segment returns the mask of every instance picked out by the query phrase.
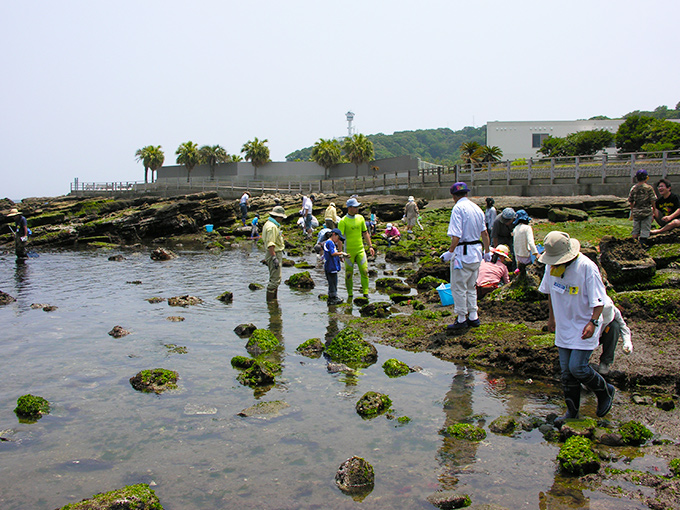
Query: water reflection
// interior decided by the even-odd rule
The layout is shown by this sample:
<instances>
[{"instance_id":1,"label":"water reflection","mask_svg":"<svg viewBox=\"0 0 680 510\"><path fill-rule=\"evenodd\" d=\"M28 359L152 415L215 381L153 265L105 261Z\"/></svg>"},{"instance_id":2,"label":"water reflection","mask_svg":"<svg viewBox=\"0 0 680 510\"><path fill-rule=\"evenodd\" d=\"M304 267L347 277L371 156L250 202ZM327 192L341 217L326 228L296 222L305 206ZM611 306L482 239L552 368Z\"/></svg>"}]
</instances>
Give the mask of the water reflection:
<instances>
[{"instance_id":1,"label":"water reflection","mask_svg":"<svg viewBox=\"0 0 680 510\"><path fill-rule=\"evenodd\" d=\"M548 492L539 492L539 510L566 510L570 509L587 510L590 508L590 500L584 496L583 491L577 487L570 485L566 485L564 480L561 482L556 480Z\"/></svg>"}]
</instances>

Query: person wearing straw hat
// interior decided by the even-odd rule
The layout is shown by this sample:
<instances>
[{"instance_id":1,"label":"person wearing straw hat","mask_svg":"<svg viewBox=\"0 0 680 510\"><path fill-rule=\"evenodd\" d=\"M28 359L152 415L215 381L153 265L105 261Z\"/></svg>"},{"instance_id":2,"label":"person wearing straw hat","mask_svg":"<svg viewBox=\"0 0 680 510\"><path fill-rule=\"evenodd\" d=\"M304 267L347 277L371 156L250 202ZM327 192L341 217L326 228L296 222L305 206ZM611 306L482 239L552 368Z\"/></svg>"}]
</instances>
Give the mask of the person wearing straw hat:
<instances>
[{"instance_id":1,"label":"person wearing straw hat","mask_svg":"<svg viewBox=\"0 0 680 510\"><path fill-rule=\"evenodd\" d=\"M407 203L404 210L404 215L407 225L407 232L412 233L418 219L419 209L417 205L413 196L409 196Z\"/></svg>"},{"instance_id":2,"label":"person wearing straw hat","mask_svg":"<svg viewBox=\"0 0 680 510\"><path fill-rule=\"evenodd\" d=\"M277 299L277 291L281 281L281 268L283 255L283 251L285 247L283 236L281 230L279 220L287 218L284 208L281 206L275 206L270 213L269 217L263 226L262 237L263 243L267 252L265 257L265 261L269 270L269 279L266 296L267 301L271 301Z\"/></svg>"},{"instance_id":3,"label":"person wearing straw hat","mask_svg":"<svg viewBox=\"0 0 680 510\"><path fill-rule=\"evenodd\" d=\"M481 260L488 260L492 258L489 249L490 242L481 208L467 198L469 190L465 182L456 182L450 187L450 192L454 201L447 233L452 240L448 251L443 253L441 258L446 261L450 261L451 285L451 291L454 302L454 310L457 315L457 319L454 323L447 326L447 331L461 331L469 327L477 327L481 325L478 314L476 283Z\"/></svg>"},{"instance_id":4,"label":"person wearing straw hat","mask_svg":"<svg viewBox=\"0 0 680 510\"><path fill-rule=\"evenodd\" d=\"M589 359L594 349L598 346L602 327L600 321L606 298L606 291L597 265L588 258L580 253L580 242L563 232L553 231L546 235L544 241L544 252L538 260L547 266L538 290L548 296L549 309L548 330L555 333L555 344L558 348L562 384L567 411L561 419L576 418L580 407L581 383L597 396L597 406L596 415L601 418L608 413L612 405L616 389L589 365Z\"/></svg>"},{"instance_id":5,"label":"person wearing straw hat","mask_svg":"<svg viewBox=\"0 0 680 510\"><path fill-rule=\"evenodd\" d=\"M499 287L509 283L509 272L506 263L512 260L509 247L506 245L499 245L498 247L489 249L492 254L490 262L483 260L480 265L476 283L477 294L478 298L483 297Z\"/></svg>"},{"instance_id":6,"label":"person wearing straw hat","mask_svg":"<svg viewBox=\"0 0 680 510\"><path fill-rule=\"evenodd\" d=\"M7 216L7 217L15 221L15 230L13 230L15 241L15 252L18 260L29 258L28 257L27 245L28 241L28 227L26 218L19 212L17 208L12 208Z\"/></svg>"}]
</instances>

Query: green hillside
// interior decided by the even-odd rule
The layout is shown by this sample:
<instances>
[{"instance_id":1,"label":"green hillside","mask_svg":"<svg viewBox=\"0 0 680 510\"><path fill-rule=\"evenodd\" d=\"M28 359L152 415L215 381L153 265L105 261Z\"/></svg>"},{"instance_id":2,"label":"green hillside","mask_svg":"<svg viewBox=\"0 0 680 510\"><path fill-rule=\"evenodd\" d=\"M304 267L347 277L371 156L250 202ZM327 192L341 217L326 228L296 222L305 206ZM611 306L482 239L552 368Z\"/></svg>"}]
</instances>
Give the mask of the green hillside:
<instances>
[{"instance_id":1,"label":"green hillside","mask_svg":"<svg viewBox=\"0 0 680 510\"><path fill-rule=\"evenodd\" d=\"M410 155L432 163L453 165L459 160L459 149L461 144L474 141L483 145L486 144L486 125L478 128L468 127L456 131L446 128L431 129L411 131L400 131L388 136L382 133L366 136L374 144L375 158L380 159L406 155ZM292 152L285 157L287 161L301 160L305 161L310 159L312 146Z\"/></svg>"}]
</instances>

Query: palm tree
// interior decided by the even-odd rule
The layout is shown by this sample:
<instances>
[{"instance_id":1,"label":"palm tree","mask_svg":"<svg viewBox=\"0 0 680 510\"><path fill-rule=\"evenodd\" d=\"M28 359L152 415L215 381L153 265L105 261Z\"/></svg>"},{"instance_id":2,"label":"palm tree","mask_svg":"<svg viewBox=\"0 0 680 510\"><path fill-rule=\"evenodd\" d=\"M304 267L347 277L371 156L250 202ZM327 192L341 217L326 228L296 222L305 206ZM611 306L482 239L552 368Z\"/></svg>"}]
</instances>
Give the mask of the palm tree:
<instances>
[{"instance_id":1,"label":"palm tree","mask_svg":"<svg viewBox=\"0 0 680 510\"><path fill-rule=\"evenodd\" d=\"M228 162L239 162L243 161L243 157L239 155L235 154L229 155Z\"/></svg>"},{"instance_id":2,"label":"palm tree","mask_svg":"<svg viewBox=\"0 0 680 510\"><path fill-rule=\"evenodd\" d=\"M367 163L373 160L374 156L374 149L373 144L364 134L356 134L351 137L344 138L343 149L348 160L356 166L355 178L358 178L358 167L360 164Z\"/></svg>"},{"instance_id":3,"label":"palm tree","mask_svg":"<svg viewBox=\"0 0 680 510\"><path fill-rule=\"evenodd\" d=\"M311 156L311 160L314 161L325 169L324 178L329 178L329 169L340 162L342 158L341 152L341 148L337 140L327 140L322 138L313 145Z\"/></svg>"},{"instance_id":4,"label":"palm tree","mask_svg":"<svg viewBox=\"0 0 680 510\"><path fill-rule=\"evenodd\" d=\"M241 149L241 153L245 153L245 160L250 161L254 168L254 179L257 179L257 169L268 162L270 162L270 153L269 148L264 145L268 142L267 138L261 141L256 137L251 141L246 142Z\"/></svg>"},{"instance_id":5,"label":"palm tree","mask_svg":"<svg viewBox=\"0 0 680 510\"><path fill-rule=\"evenodd\" d=\"M189 141L180 145L176 151L177 158L176 163L184 165L187 169L187 182L190 182L190 176L191 172L196 165L200 163L201 159L197 144L191 141Z\"/></svg>"},{"instance_id":6,"label":"palm tree","mask_svg":"<svg viewBox=\"0 0 680 510\"><path fill-rule=\"evenodd\" d=\"M152 173L152 183L154 180L153 172L157 170L164 164L164 155L160 145L158 146L149 145L137 150L135 154L137 161L142 161L145 169L145 183L148 183L148 170L151 169Z\"/></svg>"},{"instance_id":7,"label":"palm tree","mask_svg":"<svg viewBox=\"0 0 680 510\"><path fill-rule=\"evenodd\" d=\"M482 146L477 142L473 141L464 143L460 146L460 151L461 157L464 163L469 165L473 167L478 165L481 159L481 154Z\"/></svg>"},{"instance_id":8,"label":"palm tree","mask_svg":"<svg viewBox=\"0 0 680 510\"><path fill-rule=\"evenodd\" d=\"M482 162L493 162L500 161L503 155L502 150L497 146L491 146L485 145L480 148L480 154Z\"/></svg>"},{"instance_id":9,"label":"palm tree","mask_svg":"<svg viewBox=\"0 0 680 510\"><path fill-rule=\"evenodd\" d=\"M229 161L229 156L224 148L219 145L210 146L204 145L199 150L201 158L201 162L210 166L210 180L213 181L215 177L215 169L217 164Z\"/></svg>"}]
</instances>

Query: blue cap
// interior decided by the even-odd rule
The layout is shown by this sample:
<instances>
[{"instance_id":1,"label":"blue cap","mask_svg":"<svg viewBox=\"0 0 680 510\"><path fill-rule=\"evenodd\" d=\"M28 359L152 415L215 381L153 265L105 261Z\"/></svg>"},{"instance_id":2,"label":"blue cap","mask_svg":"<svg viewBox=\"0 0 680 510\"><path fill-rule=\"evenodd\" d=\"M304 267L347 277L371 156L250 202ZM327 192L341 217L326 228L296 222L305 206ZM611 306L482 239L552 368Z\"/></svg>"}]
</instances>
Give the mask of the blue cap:
<instances>
[{"instance_id":1,"label":"blue cap","mask_svg":"<svg viewBox=\"0 0 680 510\"><path fill-rule=\"evenodd\" d=\"M515 224L516 225L519 221L523 221L530 222L532 218L528 216L527 212L525 210L521 209L516 212L515 220L514 218L513 224Z\"/></svg>"},{"instance_id":2,"label":"blue cap","mask_svg":"<svg viewBox=\"0 0 680 510\"><path fill-rule=\"evenodd\" d=\"M647 177L648 179L648 172L644 169L640 169L636 172L635 176L638 181L645 180Z\"/></svg>"},{"instance_id":3,"label":"blue cap","mask_svg":"<svg viewBox=\"0 0 680 510\"><path fill-rule=\"evenodd\" d=\"M338 228L335 228L331 230L332 235L333 234L337 234L340 240L344 242L345 240L345 238L342 233Z\"/></svg>"},{"instance_id":4,"label":"blue cap","mask_svg":"<svg viewBox=\"0 0 680 510\"><path fill-rule=\"evenodd\" d=\"M451 186L450 191L451 194L467 193L470 191L465 182L456 182Z\"/></svg>"},{"instance_id":5,"label":"blue cap","mask_svg":"<svg viewBox=\"0 0 680 510\"><path fill-rule=\"evenodd\" d=\"M346 205L348 207L358 207L362 204L359 202L358 202L356 198L349 198L351 199L347 200Z\"/></svg>"}]
</instances>

